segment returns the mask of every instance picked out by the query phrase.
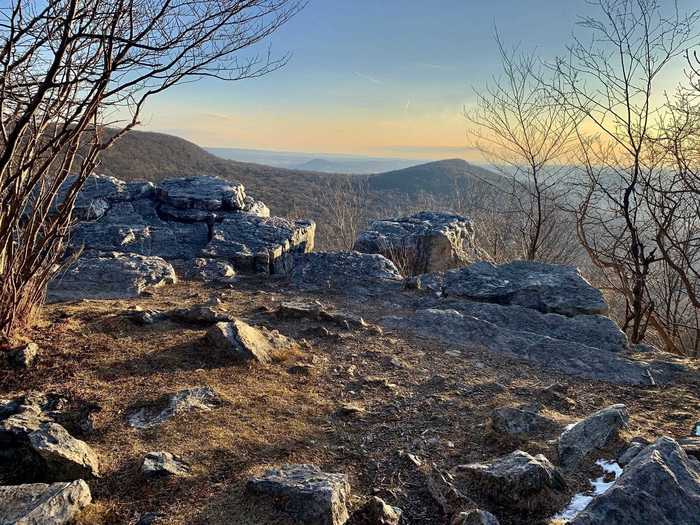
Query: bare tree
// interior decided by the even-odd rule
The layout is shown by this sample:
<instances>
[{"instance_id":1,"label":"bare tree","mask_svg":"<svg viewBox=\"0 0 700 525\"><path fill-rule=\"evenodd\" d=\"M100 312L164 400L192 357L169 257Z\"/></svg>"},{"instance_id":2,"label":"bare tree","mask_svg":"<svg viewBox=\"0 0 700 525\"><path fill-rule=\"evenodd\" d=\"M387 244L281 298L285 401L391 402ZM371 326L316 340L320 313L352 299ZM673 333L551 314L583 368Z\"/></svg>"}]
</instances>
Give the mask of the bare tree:
<instances>
[{"instance_id":1,"label":"bare tree","mask_svg":"<svg viewBox=\"0 0 700 525\"><path fill-rule=\"evenodd\" d=\"M567 262L575 250L571 237L566 230L567 216L562 210L564 191L563 184L571 169L566 163L573 143L574 122L561 107L557 97L553 97L543 81L546 71L532 54L507 51L497 36L497 42L503 68L501 76L495 78L481 90L476 92L476 107L464 114L475 127L471 132L475 145L495 169L511 181L511 192L505 205L503 222L517 228L521 253L518 258L556 262Z\"/></svg>"},{"instance_id":2,"label":"bare tree","mask_svg":"<svg viewBox=\"0 0 700 525\"><path fill-rule=\"evenodd\" d=\"M73 205L84 181L96 166L100 153L139 122L139 113L149 98L178 84L208 77L230 81L263 75L285 64L286 56L274 61L267 52L260 57L249 50L276 30L303 6L299 0L11 0L0 7L0 112L2 118L0 168L0 334L11 335L42 302L47 283L60 266L72 218Z\"/></svg>"},{"instance_id":3,"label":"bare tree","mask_svg":"<svg viewBox=\"0 0 700 525\"><path fill-rule=\"evenodd\" d=\"M656 0L596 0L589 3L598 9L601 17L586 17L579 22L591 37L585 41L575 37L566 57L557 59L554 68L556 79L551 88L576 125L579 162L583 169L577 218L577 235L595 265L602 271L611 287L626 299L626 311L623 325L633 343L639 343L644 337L649 323L663 334L664 327L655 314L655 303L649 289L649 279L653 268L661 259L654 237L655 225L645 198L645 184L665 169L665 158L657 146L658 130L655 125L668 107L656 98L661 72L695 40L694 25L698 18L698 12L682 15L675 5L664 10Z\"/></svg>"},{"instance_id":4,"label":"bare tree","mask_svg":"<svg viewBox=\"0 0 700 525\"><path fill-rule=\"evenodd\" d=\"M362 227L366 225L368 218L368 191L366 178L361 176L329 176L321 184L319 190L319 205L324 219L321 228L321 239L324 249L333 250L351 250Z\"/></svg>"}]
</instances>

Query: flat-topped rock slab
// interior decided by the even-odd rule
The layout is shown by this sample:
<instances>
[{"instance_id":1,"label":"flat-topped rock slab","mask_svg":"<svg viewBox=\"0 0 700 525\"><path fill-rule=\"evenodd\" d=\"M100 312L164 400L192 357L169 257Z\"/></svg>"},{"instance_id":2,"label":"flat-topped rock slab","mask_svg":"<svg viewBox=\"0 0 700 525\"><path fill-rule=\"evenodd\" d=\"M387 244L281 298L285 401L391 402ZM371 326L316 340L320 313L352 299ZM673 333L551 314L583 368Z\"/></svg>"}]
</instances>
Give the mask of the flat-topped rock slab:
<instances>
[{"instance_id":1,"label":"flat-topped rock slab","mask_svg":"<svg viewBox=\"0 0 700 525\"><path fill-rule=\"evenodd\" d=\"M495 303L503 305L517 305L547 313L556 313L568 316L584 314L607 314L608 307L601 292L592 286L583 278L575 267L523 261L516 261L502 265L495 265L488 262L479 262L458 270L452 270L445 273L443 292L445 296L463 297L474 301Z\"/></svg>"}]
</instances>

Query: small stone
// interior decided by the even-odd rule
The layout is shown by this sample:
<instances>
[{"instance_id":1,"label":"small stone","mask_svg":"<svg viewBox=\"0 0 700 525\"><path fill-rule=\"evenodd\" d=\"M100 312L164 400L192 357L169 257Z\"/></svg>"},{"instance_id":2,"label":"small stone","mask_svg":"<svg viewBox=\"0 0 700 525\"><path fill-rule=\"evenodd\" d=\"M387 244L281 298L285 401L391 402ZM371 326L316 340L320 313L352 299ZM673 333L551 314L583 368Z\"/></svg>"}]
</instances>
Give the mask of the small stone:
<instances>
[{"instance_id":1,"label":"small stone","mask_svg":"<svg viewBox=\"0 0 700 525\"><path fill-rule=\"evenodd\" d=\"M196 305L186 308L174 310L169 314L171 318L182 322L200 324L212 324L220 322L226 322L231 320L231 316L218 305L211 305Z\"/></svg>"},{"instance_id":2,"label":"small stone","mask_svg":"<svg viewBox=\"0 0 700 525\"><path fill-rule=\"evenodd\" d=\"M141 408L129 414L127 418L129 423L133 428L142 429L149 429L160 425L171 419L179 414L195 410L209 411L222 405L222 400L214 390L209 387L197 387L194 388L182 390L170 396L165 407L161 408L155 407L147 407Z\"/></svg>"},{"instance_id":3,"label":"small stone","mask_svg":"<svg viewBox=\"0 0 700 525\"><path fill-rule=\"evenodd\" d=\"M138 306L128 310L127 314L135 323L143 325L152 325L167 319L167 315L164 313L156 310L148 309L144 309Z\"/></svg>"},{"instance_id":4,"label":"small stone","mask_svg":"<svg viewBox=\"0 0 700 525\"><path fill-rule=\"evenodd\" d=\"M329 473L322 472L316 465L301 465L286 465L280 468L274 468L267 471L261 476L252 478L247 485L248 490L257 495L270 497L282 501L284 511L293 519L309 525L344 525L349 518L347 505L350 494L350 487L345 474Z\"/></svg>"},{"instance_id":5,"label":"small stone","mask_svg":"<svg viewBox=\"0 0 700 525\"><path fill-rule=\"evenodd\" d=\"M159 512L146 512L141 515L136 525L155 525L159 523L163 523L166 516L165 513Z\"/></svg>"},{"instance_id":6,"label":"small stone","mask_svg":"<svg viewBox=\"0 0 700 525\"><path fill-rule=\"evenodd\" d=\"M8 364L11 367L21 369L27 369L33 366L40 353L40 347L35 343L32 342L13 348L7 351L5 356Z\"/></svg>"},{"instance_id":7,"label":"small stone","mask_svg":"<svg viewBox=\"0 0 700 525\"><path fill-rule=\"evenodd\" d=\"M356 416L364 414L366 410L363 406L358 403L354 402L350 402L341 404L337 411L338 415L345 416Z\"/></svg>"},{"instance_id":8,"label":"small stone","mask_svg":"<svg viewBox=\"0 0 700 525\"><path fill-rule=\"evenodd\" d=\"M402 513L401 509L389 505L380 498L373 496L367 502L360 510L353 514L352 519L353 525L399 525Z\"/></svg>"},{"instance_id":9,"label":"small stone","mask_svg":"<svg viewBox=\"0 0 700 525\"><path fill-rule=\"evenodd\" d=\"M459 513L457 517L453 520L451 525L499 525L497 518L489 512L477 509L473 509L469 511Z\"/></svg>"},{"instance_id":10,"label":"small stone","mask_svg":"<svg viewBox=\"0 0 700 525\"><path fill-rule=\"evenodd\" d=\"M148 452L144 458L141 468L141 472L148 478L179 476L186 476L190 474L191 469L189 465L180 458L168 452Z\"/></svg>"},{"instance_id":11,"label":"small stone","mask_svg":"<svg viewBox=\"0 0 700 525\"><path fill-rule=\"evenodd\" d=\"M50 484L39 483L9 486L0 486L0 523L4 525L66 525L73 522L78 515L92 500L89 487L82 479L70 482L61 482Z\"/></svg>"},{"instance_id":12,"label":"small stone","mask_svg":"<svg viewBox=\"0 0 700 525\"><path fill-rule=\"evenodd\" d=\"M539 414L536 410L526 407L521 408L511 407L501 407L493 411L491 415L493 428L498 432L515 436L550 431L559 427L555 421Z\"/></svg>"}]
</instances>

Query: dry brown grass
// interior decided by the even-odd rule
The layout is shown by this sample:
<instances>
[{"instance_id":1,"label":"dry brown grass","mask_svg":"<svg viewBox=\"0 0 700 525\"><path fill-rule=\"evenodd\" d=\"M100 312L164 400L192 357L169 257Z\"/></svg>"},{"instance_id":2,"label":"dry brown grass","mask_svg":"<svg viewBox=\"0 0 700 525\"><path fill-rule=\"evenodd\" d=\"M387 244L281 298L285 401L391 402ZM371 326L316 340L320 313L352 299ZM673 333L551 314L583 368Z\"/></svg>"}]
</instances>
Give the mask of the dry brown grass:
<instances>
[{"instance_id":1,"label":"dry brown grass","mask_svg":"<svg viewBox=\"0 0 700 525\"><path fill-rule=\"evenodd\" d=\"M547 413L565 423L611 403L626 402L632 415L631 434L653 438L662 433L681 437L700 416L697 384L683 384L662 389L640 389L590 383L540 370L478 348L456 347L420 340L403 333L371 334L365 331L342 331L336 338L309 336L309 329L322 323L305 320L280 320L261 309L291 295L276 284L250 280L219 291L186 282L135 301L85 302L47 307L42 325L27 335L41 345L45 353L35 371L0 377L0 398L31 390L54 391L67 395L75 405L91 400L99 404L94 432L79 436L97 450L102 462L103 478L89 482L97 505L84 516L83 523L133 523L141 512L162 511L170 524L286 524L286 517L244 492L245 480L268 466L301 462L315 463L329 471L348 472L353 490L353 507L374 492L405 511L410 524L438 524L444 521L415 466L403 453L411 453L446 470L463 463L488 460L518 448L557 459L549 436L539 436L523 443L502 438L489 429L489 412L498 406L534 401L542 388L556 382L568 385L574 407L547 407ZM122 314L131 304L162 310L205 301L216 292L232 314L309 343L287 356L278 356L270 366L238 364L207 347L203 339L206 327L165 322L145 327L135 325ZM209 385L225 399L223 407L211 411L191 413L146 432L128 427L125 415L135 407L153 402L181 388ZM144 453L162 449L182 456L194 466L192 477L146 482L138 472ZM383 315L400 313L401 306L381 301L354 303L340 297L311 297L349 309L371 321ZM538 523L537 518L509 514L503 509L493 508L503 524ZM358 402L367 412L358 416L341 416L335 412L343 402ZM298 363L314 365L310 376L289 373L289 368ZM468 494L482 504L480 494Z\"/></svg>"}]
</instances>

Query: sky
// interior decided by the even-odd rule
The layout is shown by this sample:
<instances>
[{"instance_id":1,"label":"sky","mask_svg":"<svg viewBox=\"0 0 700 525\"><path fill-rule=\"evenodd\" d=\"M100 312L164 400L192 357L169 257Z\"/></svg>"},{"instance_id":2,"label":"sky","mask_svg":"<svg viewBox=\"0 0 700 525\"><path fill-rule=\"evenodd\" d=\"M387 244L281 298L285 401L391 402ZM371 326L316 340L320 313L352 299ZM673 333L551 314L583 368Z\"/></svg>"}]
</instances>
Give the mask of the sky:
<instances>
[{"instance_id":1,"label":"sky","mask_svg":"<svg viewBox=\"0 0 700 525\"><path fill-rule=\"evenodd\" d=\"M177 135L203 146L432 159L459 157L471 160L478 154L468 148L467 125L462 110L474 103L474 90L499 71L498 51L494 38L496 27L506 46L533 50L546 59L563 52L578 19L588 8L586 0L311 0L308 6L269 39L273 55L292 54L288 66L265 77L231 83L209 80L177 87L153 99L142 115L143 129Z\"/></svg>"}]
</instances>

